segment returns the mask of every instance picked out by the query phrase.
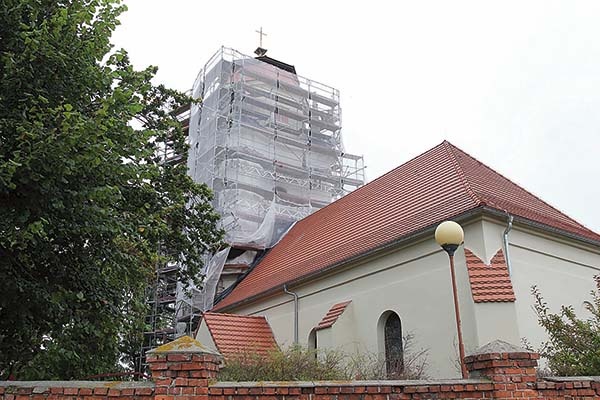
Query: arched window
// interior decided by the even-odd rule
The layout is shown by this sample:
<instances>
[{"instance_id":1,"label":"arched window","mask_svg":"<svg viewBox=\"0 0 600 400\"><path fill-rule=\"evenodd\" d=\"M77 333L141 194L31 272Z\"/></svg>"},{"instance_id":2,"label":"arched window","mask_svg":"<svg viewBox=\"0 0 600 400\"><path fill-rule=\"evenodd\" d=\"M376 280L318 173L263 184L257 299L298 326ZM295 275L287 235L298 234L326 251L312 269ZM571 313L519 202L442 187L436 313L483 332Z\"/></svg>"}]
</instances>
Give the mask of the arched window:
<instances>
[{"instance_id":1,"label":"arched window","mask_svg":"<svg viewBox=\"0 0 600 400\"><path fill-rule=\"evenodd\" d=\"M402 335L401 322L399 317L395 312L390 312L387 316L384 326L384 345L385 353L386 371L389 378L397 377L402 373L404 368Z\"/></svg>"},{"instance_id":2,"label":"arched window","mask_svg":"<svg viewBox=\"0 0 600 400\"><path fill-rule=\"evenodd\" d=\"M317 350L317 333L315 329L314 329L309 333L308 342L308 348L311 350Z\"/></svg>"}]
</instances>

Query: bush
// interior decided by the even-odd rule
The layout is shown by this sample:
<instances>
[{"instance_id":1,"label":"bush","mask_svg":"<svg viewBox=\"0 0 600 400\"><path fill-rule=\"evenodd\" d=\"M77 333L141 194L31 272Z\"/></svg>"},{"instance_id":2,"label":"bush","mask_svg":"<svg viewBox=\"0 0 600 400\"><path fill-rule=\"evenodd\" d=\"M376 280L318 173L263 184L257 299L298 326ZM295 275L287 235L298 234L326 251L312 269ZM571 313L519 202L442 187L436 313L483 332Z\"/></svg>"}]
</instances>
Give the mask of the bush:
<instances>
[{"instance_id":1,"label":"bush","mask_svg":"<svg viewBox=\"0 0 600 400\"><path fill-rule=\"evenodd\" d=\"M385 359L382 355L366 352L361 353L357 352L346 357L346 376L348 379L371 380L387 379L404 380L414 380L427 379L426 370L428 366L428 349L419 349L415 348L415 339L414 334L410 333L403 337L403 370L387 372Z\"/></svg>"},{"instance_id":2,"label":"bush","mask_svg":"<svg viewBox=\"0 0 600 400\"><path fill-rule=\"evenodd\" d=\"M254 352L241 352L235 357L228 359L218 378L222 381L292 381L325 380L376 379L426 379L427 356L428 351L424 349L413 351L414 336L409 334L403 338L404 358L404 371L389 375L385 372L385 360L375 353L363 352L358 352L350 354L337 350L316 350L297 345L280 350L278 349L266 354L262 354Z\"/></svg>"},{"instance_id":3,"label":"bush","mask_svg":"<svg viewBox=\"0 0 600 400\"><path fill-rule=\"evenodd\" d=\"M225 381L266 381L313 380L333 380L346 378L342 367L342 361L344 357L339 351L318 351L299 346L292 346L282 350L274 350L266 354L262 354L250 351L240 353L235 357L228 359L225 366L220 373L219 379Z\"/></svg>"},{"instance_id":4,"label":"bush","mask_svg":"<svg viewBox=\"0 0 600 400\"><path fill-rule=\"evenodd\" d=\"M535 299L534 307L538 317L539 323L547 332L549 337L548 341L543 343L539 351L540 355L548 360L548 368L552 374L562 376L600 376L600 276L595 276L596 290L591 292L592 300L584 303L591 316L587 319L578 319L572 306L562 306L560 312L556 314L550 312L547 305L542 296L540 291L536 286L532 286L532 293Z\"/></svg>"}]
</instances>

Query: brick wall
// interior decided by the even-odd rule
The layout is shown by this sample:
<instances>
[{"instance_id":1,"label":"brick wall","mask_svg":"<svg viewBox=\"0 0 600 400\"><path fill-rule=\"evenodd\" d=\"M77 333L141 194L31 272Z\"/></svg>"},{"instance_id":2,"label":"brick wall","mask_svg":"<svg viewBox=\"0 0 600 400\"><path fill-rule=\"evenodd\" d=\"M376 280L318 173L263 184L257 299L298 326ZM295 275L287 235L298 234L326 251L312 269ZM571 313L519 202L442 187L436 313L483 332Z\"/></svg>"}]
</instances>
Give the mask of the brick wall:
<instances>
[{"instance_id":1,"label":"brick wall","mask_svg":"<svg viewBox=\"0 0 600 400\"><path fill-rule=\"evenodd\" d=\"M0 382L0 398L7 400L71 400L75 399L84 400L154 400L154 383L150 382L106 382L84 381L57 381L35 382L19 382L12 381Z\"/></svg>"},{"instance_id":2,"label":"brick wall","mask_svg":"<svg viewBox=\"0 0 600 400\"><path fill-rule=\"evenodd\" d=\"M83 381L61 382L0 382L0 400L399 400L422 399L525 399L568 399L577 400L600 399L600 377L554 378L536 379L537 354L527 352L503 342L495 342L485 346L466 358L465 362L470 374L470 379L418 381L334 381L304 382L218 382L218 371L222 357L191 338L185 337L153 350L147 358L152 372L152 382L87 382Z\"/></svg>"}]
</instances>

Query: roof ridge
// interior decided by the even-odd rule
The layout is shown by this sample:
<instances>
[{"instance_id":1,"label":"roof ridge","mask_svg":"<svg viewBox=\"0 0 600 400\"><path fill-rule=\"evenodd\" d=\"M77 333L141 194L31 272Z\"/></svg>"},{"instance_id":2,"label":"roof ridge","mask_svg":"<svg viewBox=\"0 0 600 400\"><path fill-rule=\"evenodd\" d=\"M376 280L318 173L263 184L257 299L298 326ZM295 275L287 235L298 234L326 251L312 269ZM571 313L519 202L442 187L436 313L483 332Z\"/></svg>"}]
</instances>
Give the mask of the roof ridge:
<instances>
[{"instance_id":1,"label":"roof ridge","mask_svg":"<svg viewBox=\"0 0 600 400\"><path fill-rule=\"evenodd\" d=\"M204 316L209 315L221 315L229 317L243 318L256 319L264 319L266 320L265 316L261 316L245 315L229 313L224 313L208 311L204 313Z\"/></svg>"},{"instance_id":2,"label":"roof ridge","mask_svg":"<svg viewBox=\"0 0 600 400\"><path fill-rule=\"evenodd\" d=\"M445 140L441 143L448 154L451 161L454 166L457 173L462 183L465 190L474 201L478 205L487 205L472 189L466 177L462 168L457 160L453 150L456 146Z\"/></svg>"},{"instance_id":3,"label":"roof ridge","mask_svg":"<svg viewBox=\"0 0 600 400\"><path fill-rule=\"evenodd\" d=\"M507 177L493 168L482 162L473 156L462 149L455 146L447 141L443 141L453 149L456 149L463 153L470 158L476 161L484 167L517 187L537 200L545 204L556 211L568 220L582 227L588 231L595 234L596 232L592 230L583 224L578 221L574 219L558 208L554 206L547 201L542 199L537 195L526 189L518 183ZM491 199L485 199L488 201L482 200L483 205L490 205L508 213L506 209L496 205L494 203ZM455 153L452 151L453 155Z\"/></svg>"}]
</instances>

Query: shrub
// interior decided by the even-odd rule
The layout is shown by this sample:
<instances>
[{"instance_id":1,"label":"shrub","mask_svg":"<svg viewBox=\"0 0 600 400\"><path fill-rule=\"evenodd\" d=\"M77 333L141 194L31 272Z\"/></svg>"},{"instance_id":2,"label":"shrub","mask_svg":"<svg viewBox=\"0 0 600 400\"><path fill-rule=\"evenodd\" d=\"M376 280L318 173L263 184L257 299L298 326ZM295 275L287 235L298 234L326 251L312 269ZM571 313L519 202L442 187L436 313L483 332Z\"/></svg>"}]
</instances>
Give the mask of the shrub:
<instances>
[{"instance_id":1,"label":"shrub","mask_svg":"<svg viewBox=\"0 0 600 400\"><path fill-rule=\"evenodd\" d=\"M297 345L280 350L278 349L266 354L262 354L254 352L240 352L237 356L229 358L219 376L220 381L291 381L324 380L377 379L426 379L425 370L428 364L427 359L428 351L423 349L414 352L414 336L409 334L403 338L404 348L404 372L389 375L385 372L385 360L375 353L363 352L357 352L350 354L337 350L316 350Z\"/></svg>"},{"instance_id":2,"label":"shrub","mask_svg":"<svg viewBox=\"0 0 600 400\"><path fill-rule=\"evenodd\" d=\"M220 373L219 379L225 381L259 381L312 380L325 380L344 379L344 374L341 368L341 361L343 357L340 352L331 351L321 352L296 345L282 350L274 350L266 354L257 353L252 351L239 353L234 357L229 358Z\"/></svg>"},{"instance_id":3,"label":"shrub","mask_svg":"<svg viewBox=\"0 0 600 400\"><path fill-rule=\"evenodd\" d=\"M585 308L592 314L586 319L581 319L576 316L573 306L562 306L559 313L551 313L539 290L536 286L532 287L532 293L535 299L534 307L538 316L539 324L547 331L549 339L543 343L539 351L540 355L548 360L548 368L553 374L563 376L579 376L583 375L596 376L600 375L600 276L595 276L596 290L591 292L592 300L584 302Z\"/></svg>"},{"instance_id":4,"label":"shrub","mask_svg":"<svg viewBox=\"0 0 600 400\"><path fill-rule=\"evenodd\" d=\"M412 380L427 379L426 370L428 366L428 349L416 348L414 334L409 333L403 337L403 366L402 370L398 371L387 372L385 359L381 355L368 352L357 352L348 356L346 360L346 377L350 379L375 380L381 379Z\"/></svg>"}]
</instances>

